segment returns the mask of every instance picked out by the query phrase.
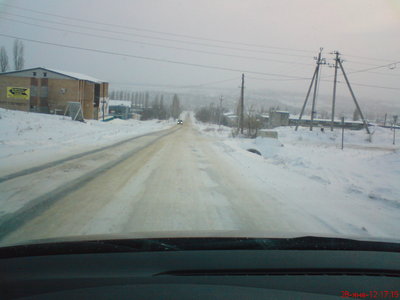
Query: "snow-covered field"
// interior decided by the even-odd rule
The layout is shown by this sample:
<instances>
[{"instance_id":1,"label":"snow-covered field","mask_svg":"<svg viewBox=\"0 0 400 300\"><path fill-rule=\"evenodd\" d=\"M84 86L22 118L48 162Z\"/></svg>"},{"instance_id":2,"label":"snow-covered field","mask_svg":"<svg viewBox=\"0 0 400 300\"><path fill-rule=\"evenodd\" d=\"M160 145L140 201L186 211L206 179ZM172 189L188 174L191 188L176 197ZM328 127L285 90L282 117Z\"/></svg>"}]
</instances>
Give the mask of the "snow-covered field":
<instances>
[{"instance_id":1,"label":"snow-covered field","mask_svg":"<svg viewBox=\"0 0 400 300\"><path fill-rule=\"evenodd\" d=\"M216 138L215 147L226 153L226 157L255 182L269 187L270 194L279 199L283 199L314 219L318 218L323 223L339 233L400 238L400 147L392 145L393 130L381 128L372 128L372 142L364 131L345 130L344 150L341 150L341 129L321 131L316 127L311 133L308 128L300 128L296 133L292 127L281 127L274 130L278 132L278 139L266 138L247 139L231 137L231 128L195 122L196 126L202 133ZM245 151L250 148L258 150L262 156ZM309 230L318 232L318 228Z\"/></svg>"},{"instance_id":2,"label":"snow-covered field","mask_svg":"<svg viewBox=\"0 0 400 300\"><path fill-rule=\"evenodd\" d=\"M89 120L85 123L73 121L68 117L53 115L22 112L0 109L0 175L3 175L75 154L111 144L127 138L143 134L168 128L176 124L172 121L161 121L153 120L149 121L127 120L116 119L109 122L102 122L94 120Z\"/></svg>"}]
</instances>

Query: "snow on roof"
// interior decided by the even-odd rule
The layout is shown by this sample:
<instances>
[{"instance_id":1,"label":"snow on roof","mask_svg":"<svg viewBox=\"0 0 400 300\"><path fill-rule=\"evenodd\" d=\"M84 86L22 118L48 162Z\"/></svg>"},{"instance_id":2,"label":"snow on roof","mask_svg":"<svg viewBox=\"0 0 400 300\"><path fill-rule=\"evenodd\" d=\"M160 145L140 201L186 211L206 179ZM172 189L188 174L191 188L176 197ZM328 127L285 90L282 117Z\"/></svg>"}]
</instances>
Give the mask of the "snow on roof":
<instances>
[{"instance_id":1,"label":"snow on roof","mask_svg":"<svg viewBox=\"0 0 400 300\"><path fill-rule=\"evenodd\" d=\"M84 74L73 72L59 70L50 68L42 67L34 67L36 68L31 68L14 71L12 71L0 73L1 75L5 75L10 74L23 72L40 69L48 71L76 79L80 80L84 80L96 83L98 83L107 82Z\"/></svg>"},{"instance_id":2,"label":"snow on roof","mask_svg":"<svg viewBox=\"0 0 400 300\"><path fill-rule=\"evenodd\" d=\"M73 72L58 70L56 69L42 68L56 73L58 73L71 77L81 80L85 80L97 83L101 83L106 81L102 80L89 76L84 74Z\"/></svg>"}]
</instances>

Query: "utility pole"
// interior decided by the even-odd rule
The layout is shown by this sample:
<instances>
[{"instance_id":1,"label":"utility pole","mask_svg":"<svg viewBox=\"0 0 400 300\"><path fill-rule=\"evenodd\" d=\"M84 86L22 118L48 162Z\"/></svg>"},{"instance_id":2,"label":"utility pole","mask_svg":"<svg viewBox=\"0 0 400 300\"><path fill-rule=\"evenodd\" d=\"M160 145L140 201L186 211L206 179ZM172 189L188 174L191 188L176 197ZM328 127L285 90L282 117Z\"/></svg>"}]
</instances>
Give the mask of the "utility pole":
<instances>
[{"instance_id":1,"label":"utility pole","mask_svg":"<svg viewBox=\"0 0 400 300\"><path fill-rule=\"evenodd\" d=\"M320 51L318 55L317 61L317 65L315 79L313 97L312 107L311 116L310 131L312 131L313 127L314 116L316 112L315 109L315 104L317 93L318 79L319 74L320 64L324 64L326 63L325 60L322 60L321 57L322 52L323 48L320 48Z\"/></svg>"},{"instance_id":2,"label":"utility pole","mask_svg":"<svg viewBox=\"0 0 400 300\"><path fill-rule=\"evenodd\" d=\"M242 74L241 94L240 101L240 120L239 125L240 123L240 133L243 134L244 120L244 74Z\"/></svg>"},{"instance_id":3,"label":"utility pole","mask_svg":"<svg viewBox=\"0 0 400 300\"><path fill-rule=\"evenodd\" d=\"M321 58L323 48L320 48L320 51L318 57L314 57L314 59L316 59L317 64L311 81L303 106L297 123L295 129L297 131L301 120L304 113L307 102L313 86L314 84L314 90L312 107L311 118L311 122L310 129L312 132L312 124L314 119L315 109L315 103L317 91L318 77L320 66L322 64L326 64L326 62L325 58Z\"/></svg>"},{"instance_id":4,"label":"utility pole","mask_svg":"<svg viewBox=\"0 0 400 300\"><path fill-rule=\"evenodd\" d=\"M302 108L298 121L296 125L295 130L296 132L298 129L298 127L302 117L305 110L306 105L312 88L316 75L316 71L318 71L315 69L310 85L304 102Z\"/></svg>"},{"instance_id":5,"label":"utility pole","mask_svg":"<svg viewBox=\"0 0 400 300\"><path fill-rule=\"evenodd\" d=\"M340 52L337 51L335 51L332 53L336 55L335 62L335 64L334 69L335 67L334 82L333 94L332 105L331 124L331 131L333 131L334 124L335 106L336 93L337 79L338 61Z\"/></svg>"},{"instance_id":6,"label":"utility pole","mask_svg":"<svg viewBox=\"0 0 400 300\"><path fill-rule=\"evenodd\" d=\"M358 111L361 117L365 128L368 134L370 134L370 133L367 122L366 121L363 115L358 103L351 87L348 79L343 67L342 63L340 59L337 60L337 61L340 67L346 82L352 97Z\"/></svg>"}]
</instances>

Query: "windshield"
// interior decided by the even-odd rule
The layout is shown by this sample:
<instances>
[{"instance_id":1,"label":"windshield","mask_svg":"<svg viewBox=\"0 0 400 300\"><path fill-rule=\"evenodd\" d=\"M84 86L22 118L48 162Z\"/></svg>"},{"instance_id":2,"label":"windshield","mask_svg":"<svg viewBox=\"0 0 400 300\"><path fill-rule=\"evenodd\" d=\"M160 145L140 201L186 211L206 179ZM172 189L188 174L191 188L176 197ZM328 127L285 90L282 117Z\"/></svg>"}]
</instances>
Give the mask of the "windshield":
<instances>
[{"instance_id":1,"label":"windshield","mask_svg":"<svg viewBox=\"0 0 400 300\"><path fill-rule=\"evenodd\" d=\"M206 237L349 237L368 240L400 240L400 101L400 41L400 5L396 0L278 1L267 0L137 1L99 1L2 0L0 6L0 246L29 243L45 239L69 240L90 239L96 234L105 238Z\"/></svg>"}]
</instances>

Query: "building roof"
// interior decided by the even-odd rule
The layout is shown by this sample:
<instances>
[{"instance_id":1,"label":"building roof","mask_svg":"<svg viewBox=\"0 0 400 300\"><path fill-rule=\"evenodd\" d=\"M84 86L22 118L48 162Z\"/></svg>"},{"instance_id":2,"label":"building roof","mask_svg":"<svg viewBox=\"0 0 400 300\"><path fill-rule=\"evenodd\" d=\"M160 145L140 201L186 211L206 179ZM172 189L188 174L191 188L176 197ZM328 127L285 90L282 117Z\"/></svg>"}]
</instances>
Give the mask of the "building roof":
<instances>
[{"instance_id":1,"label":"building roof","mask_svg":"<svg viewBox=\"0 0 400 300\"><path fill-rule=\"evenodd\" d=\"M23 69L22 70L6 72L0 73L0 75L10 74L22 72L31 71L41 69L39 70L44 70L50 72L56 73L57 74L66 76L77 80L84 80L96 83L101 83L106 81L102 80L101 80L87 75L74 72L64 71L53 69L42 67L37 67L33 68Z\"/></svg>"}]
</instances>

